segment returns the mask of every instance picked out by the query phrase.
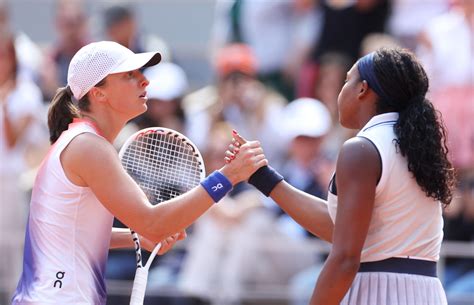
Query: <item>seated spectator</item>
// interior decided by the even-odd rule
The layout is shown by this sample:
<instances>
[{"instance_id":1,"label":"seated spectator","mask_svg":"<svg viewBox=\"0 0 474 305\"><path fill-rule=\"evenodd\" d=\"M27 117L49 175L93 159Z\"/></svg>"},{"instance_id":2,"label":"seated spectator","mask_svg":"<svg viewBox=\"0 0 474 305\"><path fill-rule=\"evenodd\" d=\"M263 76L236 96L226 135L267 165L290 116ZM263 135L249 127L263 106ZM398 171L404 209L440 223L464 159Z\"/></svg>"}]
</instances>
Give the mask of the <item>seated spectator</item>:
<instances>
[{"instance_id":1,"label":"seated spectator","mask_svg":"<svg viewBox=\"0 0 474 305\"><path fill-rule=\"evenodd\" d=\"M349 138L355 134L354 131L343 127L338 123L339 117L337 101L339 93L344 84L346 77L346 73L350 68L350 59L342 53L334 52L329 52L321 56L320 63L318 69L318 74L322 77L318 77L312 90L312 94L327 107L331 115L332 125L328 132L325 136L322 145L322 153L325 157L335 161L338 152L342 144Z\"/></svg>"},{"instance_id":2,"label":"seated spectator","mask_svg":"<svg viewBox=\"0 0 474 305\"><path fill-rule=\"evenodd\" d=\"M349 59L349 65L352 65L360 55L361 51L360 47L363 40L369 33L383 33L389 16L390 8L390 1L386 0L361 0L345 1L327 0L325 1L320 1L320 8L323 14L323 21L320 38L314 44L312 50L301 70L298 87L298 97L314 97L312 90L318 78L325 76L318 71L321 57L328 53L336 53L341 54Z\"/></svg>"},{"instance_id":3,"label":"seated spectator","mask_svg":"<svg viewBox=\"0 0 474 305\"><path fill-rule=\"evenodd\" d=\"M443 14L432 20L425 29L421 38L418 52L423 60L430 77L430 81L433 85L430 94L433 103L443 116L448 134L447 140L453 164L460 174L460 178L471 176L474 169L474 141L474 126L471 122L474 115L474 108L472 104L474 93L474 53L472 49L472 38L474 34L473 22L474 18L474 2L467 0L456 0L450 11Z\"/></svg>"},{"instance_id":4,"label":"seated spectator","mask_svg":"<svg viewBox=\"0 0 474 305\"><path fill-rule=\"evenodd\" d=\"M329 171L334 171L334 164L327 164L327 161L322 154L322 146L325 137L329 132L332 126L332 122L331 115L327 107L320 101L310 98L300 98L290 103L284 108L280 122L282 127L281 130L281 138L286 145L287 149L287 157L284 164L281 168L286 180L295 187L318 197L325 198L327 191L327 184L332 173L327 173L327 166L332 167Z\"/></svg>"},{"instance_id":5,"label":"seated spectator","mask_svg":"<svg viewBox=\"0 0 474 305\"><path fill-rule=\"evenodd\" d=\"M90 40L87 19L84 9L82 0L57 0L54 21L54 28L56 32L57 40L50 46L46 47L44 60L40 74L39 83L43 94L44 100L49 101L54 97L57 87L64 87L67 83L67 72L70 61L75 53Z\"/></svg>"},{"instance_id":6,"label":"seated spectator","mask_svg":"<svg viewBox=\"0 0 474 305\"><path fill-rule=\"evenodd\" d=\"M451 0L430 0L429 2L416 0L393 0L392 3L391 13L388 22L388 32L399 41L402 47L415 51L418 43L418 39L421 32L429 22L432 19L448 10Z\"/></svg>"},{"instance_id":7,"label":"seated spectator","mask_svg":"<svg viewBox=\"0 0 474 305\"><path fill-rule=\"evenodd\" d=\"M190 138L200 147L205 147L209 132L213 127L214 122L225 121L231 124L231 126L250 138L255 137L260 139L265 150L267 158L276 164L280 162L282 146L279 141L274 135L279 127L277 118L287 101L280 95L267 87L257 79L256 68L258 64L252 50L245 44L232 44L223 48L216 57L214 63L217 75L217 84L203 88L187 96L183 102L186 115L190 120Z\"/></svg>"},{"instance_id":8,"label":"seated spectator","mask_svg":"<svg viewBox=\"0 0 474 305\"><path fill-rule=\"evenodd\" d=\"M311 47L317 42L321 25L323 19L319 7L319 1L311 0L272 1L260 0L218 0L216 4L216 10L212 33L213 48L218 49L226 44L235 43L243 43L249 45L255 54L258 62L257 73L259 80L279 93L289 100L294 99L294 88L299 69L303 61L311 51Z\"/></svg>"},{"instance_id":9,"label":"seated spectator","mask_svg":"<svg viewBox=\"0 0 474 305\"><path fill-rule=\"evenodd\" d=\"M134 11L130 6L118 4L113 4L105 9L103 13L104 27L106 39L114 41L119 43L136 53L152 51L158 51L162 56L162 61L171 61L171 52L165 41L156 36L139 29Z\"/></svg>"},{"instance_id":10,"label":"seated spectator","mask_svg":"<svg viewBox=\"0 0 474 305\"><path fill-rule=\"evenodd\" d=\"M317 77L317 80L313 90L314 97L324 103L331 113L331 117L334 123L337 123L338 117L338 113L337 98L346 78L346 73L350 68L350 59L342 53L330 52L321 56L318 74L322 77ZM336 126L340 124L332 124Z\"/></svg>"},{"instance_id":11,"label":"seated spectator","mask_svg":"<svg viewBox=\"0 0 474 305\"><path fill-rule=\"evenodd\" d=\"M14 34L16 55L18 63L18 68L17 77L23 79L33 80L34 82L38 82L39 72L43 58L43 54L37 44L23 31L16 31ZM0 32L7 33L12 32L10 25L8 5L7 1L0 0Z\"/></svg>"},{"instance_id":12,"label":"seated spectator","mask_svg":"<svg viewBox=\"0 0 474 305\"><path fill-rule=\"evenodd\" d=\"M182 108L182 99L188 89L188 84L187 77L183 69L174 63L169 62L165 62L147 69L144 74L150 82L147 92L148 102L148 111L137 119L137 123L140 129L143 128L155 126L170 128L180 132L186 134L186 122L184 112Z\"/></svg>"}]
</instances>

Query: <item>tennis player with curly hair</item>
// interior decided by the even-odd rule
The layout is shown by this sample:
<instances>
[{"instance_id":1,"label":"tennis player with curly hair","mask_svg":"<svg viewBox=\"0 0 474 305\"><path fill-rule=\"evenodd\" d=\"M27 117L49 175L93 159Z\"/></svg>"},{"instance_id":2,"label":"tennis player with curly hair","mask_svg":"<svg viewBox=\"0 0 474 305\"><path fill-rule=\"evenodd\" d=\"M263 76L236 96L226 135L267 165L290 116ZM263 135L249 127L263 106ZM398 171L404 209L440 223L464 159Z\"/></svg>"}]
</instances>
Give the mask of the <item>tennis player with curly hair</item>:
<instances>
[{"instance_id":1,"label":"tennis player with curly hair","mask_svg":"<svg viewBox=\"0 0 474 305\"><path fill-rule=\"evenodd\" d=\"M396 305L401 304L424 305L447 305L445 293L436 273L443 234L442 208L452 200L452 190L455 182L453 169L447 156L446 133L439 115L426 96L429 86L428 78L422 66L411 52L400 49L381 49L359 59L347 74L347 78L338 98L339 120L344 127L359 130L358 134L344 143L339 153L335 173L330 183L327 202L291 187L272 167L262 167L248 181L275 201L302 226L319 237L332 243L332 249L319 277L311 299L310 305ZM227 163L239 153L237 147L246 141L235 133L233 142L226 154Z\"/></svg>"}]
</instances>

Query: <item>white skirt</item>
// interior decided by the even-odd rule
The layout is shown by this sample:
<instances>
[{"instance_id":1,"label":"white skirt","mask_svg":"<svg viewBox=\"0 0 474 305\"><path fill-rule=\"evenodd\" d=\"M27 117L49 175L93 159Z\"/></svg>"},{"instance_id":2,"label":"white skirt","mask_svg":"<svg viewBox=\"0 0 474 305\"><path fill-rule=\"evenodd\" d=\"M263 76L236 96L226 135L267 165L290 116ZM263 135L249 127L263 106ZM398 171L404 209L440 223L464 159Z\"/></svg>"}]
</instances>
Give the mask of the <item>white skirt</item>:
<instances>
[{"instance_id":1,"label":"white skirt","mask_svg":"<svg viewBox=\"0 0 474 305\"><path fill-rule=\"evenodd\" d=\"M351 287L340 304L343 305L448 305L445 293L441 283L438 278L426 276L400 273L378 272L358 272Z\"/></svg>"}]
</instances>

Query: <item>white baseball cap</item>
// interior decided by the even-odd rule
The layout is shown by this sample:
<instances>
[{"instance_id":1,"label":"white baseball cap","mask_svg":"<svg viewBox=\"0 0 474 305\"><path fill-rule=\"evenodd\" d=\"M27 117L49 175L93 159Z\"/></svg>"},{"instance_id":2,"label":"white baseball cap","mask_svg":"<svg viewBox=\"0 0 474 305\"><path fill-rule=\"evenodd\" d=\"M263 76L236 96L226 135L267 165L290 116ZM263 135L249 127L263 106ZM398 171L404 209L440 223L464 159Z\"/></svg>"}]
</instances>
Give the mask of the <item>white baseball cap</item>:
<instances>
[{"instance_id":1,"label":"white baseball cap","mask_svg":"<svg viewBox=\"0 0 474 305\"><path fill-rule=\"evenodd\" d=\"M324 104L317 99L309 98L300 98L293 101L286 106L283 111L283 125L284 135L288 141L293 139L299 136L320 137L326 134L330 130L332 123L330 112Z\"/></svg>"},{"instance_id":2,"label":"white baseball cap","mask_svg":"<svg viewBox=\"0 0 474 305\"><path fill-rule=\"evenodd\" d=\"M188 87L188 81L184 70L179 66L170 62L164 62L159 65L149 68L144 71L144 74L150 83L147 89L147 95L149 99L156 99L164 101L171 101L184 95Z\"/></svg>"},{"instance_id":3,"label":"white baseball cap","mask_svg":"<svg viewBox=\"0 0 474 305\"><path fill-rule=\"evenodd\" d=\"M110 74L132 71L144 67L152 66L158 64L161 59L161 55L157 52L135 53L123 46L115 42L109 41L101 41L88 44L80 49L73 57L69 65L67 78L68 84L75 98L78 100L85 96L89 90Z\"/></svg>"}]
</instances>

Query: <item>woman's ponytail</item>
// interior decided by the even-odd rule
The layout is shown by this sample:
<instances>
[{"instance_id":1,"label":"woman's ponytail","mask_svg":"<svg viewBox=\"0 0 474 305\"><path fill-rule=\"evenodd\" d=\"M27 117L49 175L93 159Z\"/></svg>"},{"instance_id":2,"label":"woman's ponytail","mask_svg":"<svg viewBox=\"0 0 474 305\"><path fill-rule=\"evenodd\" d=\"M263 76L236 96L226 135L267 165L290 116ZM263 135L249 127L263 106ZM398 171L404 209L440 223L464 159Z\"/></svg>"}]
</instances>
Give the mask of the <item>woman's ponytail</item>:
<instances>
[{"instance_id":1,"label":"woman's ponytail","mask_svg":"<svg viewBox=\"0 0 474 305\"><path fill-rule=\"evenodd\" d=\"M394 128L395 133L397 136L397 145L402 155L407 157L409 171L413 173L417 182L425 193L429 196L439 200L446 205L449 204L452 198L452 189L454 185L454 172L452 166L447 157L448 151L446 140L446 132L441 119L431 102L422 97L418 97L419 101L411 101L407 107L400 112L399 119Z\"/></svg>"},{"instance_id":2,"label":"woman's ponytail","mask_svg":"<svg viewBox=\"0 0 474 305\"><path fill-rule=\"evenodd\" d=\"M394 111L399 112L399 118L393 129L397 137L396 144L402 155L407 158L409 171L413 174L418 184L426 195L440 201L447 206L452 198L452 192L455 182L455 175L453 167L448 158L448 149L446 141L446 130L442 121L441 114L437 112L431 102L425 98L429 85L429 80L422 66L413 54L408 51L400 49L379 49L374 56L374 69L379 83L389 99L379 98L377 109L379 113Z\"/></svg>"},{"instance_id":3,"label":"woman's ponytail","mask_svg":"<svg viewBox=\"0 0 474 305\"><path fill-rule=\"evenodd\" d=\"M67 129L69 124L72 123L73 119L80 117L79 111L78 107L74 104L73 100L73 96L71 91L69 87L64 87L58 89L54 97L53 98L48 111L48 124L50 136L50 140L51 144L55 143L63 131Z\"/></svg>"}]
</instances>

